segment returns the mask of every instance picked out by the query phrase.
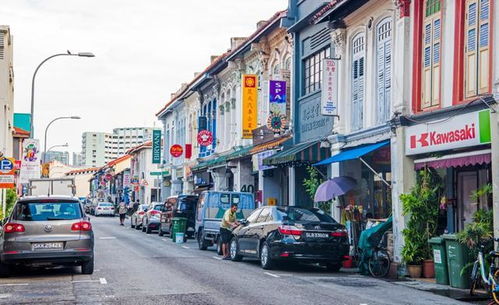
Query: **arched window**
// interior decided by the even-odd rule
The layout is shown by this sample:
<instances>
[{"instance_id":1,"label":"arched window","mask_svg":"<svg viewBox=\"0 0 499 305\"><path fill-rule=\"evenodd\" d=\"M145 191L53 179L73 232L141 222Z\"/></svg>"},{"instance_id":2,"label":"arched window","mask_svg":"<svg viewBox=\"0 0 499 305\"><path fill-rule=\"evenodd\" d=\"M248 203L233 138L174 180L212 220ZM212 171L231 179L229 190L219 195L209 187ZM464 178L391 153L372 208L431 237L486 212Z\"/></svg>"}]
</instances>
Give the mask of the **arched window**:
<instances>
[{"instance_id":1,"label":"arched window","mask_svg":"<svg viewBox=\"0 0 499 305\"><path fill-rule=\"evenodd\" d=\"M273 67L272 72L274 76L279 75L280 75L280 67L279 63L276 62Z\"/></svg>"},{"instance_id":2,"label":"arched window","mask_svg":"<svg viewBox=\"0 0 499 305\"><path fill-rule=\"evenodd\" d=\"M352 129L353 131L361 129L363 126L363 109L364 105L365 83L365 33L357 33L352 40L352 112L351 110L352 118Z\"/></svg>"},{"instance_id":3,"label":"arched window","mask_svg":"<svg viewBox=\"0 0 499 305\"><path fill-rule=\"evenodd\" d=\"M291 69L291 57L287 57L284 62L284 69L288 71L292 70Z\"/></svg>"},{"instance_id":4,"label":"arched window","mask_svg":"<svg viewBox=\"0 0 499 305\"><path fill-rule=\"evenodd\" d=\"M377 124L385 124L390 118L391 92L392 72L392 67L391 63L392 59L392 18L384 18L376 27L376 96L377 118Z\"/></svg>"}]
</instances>

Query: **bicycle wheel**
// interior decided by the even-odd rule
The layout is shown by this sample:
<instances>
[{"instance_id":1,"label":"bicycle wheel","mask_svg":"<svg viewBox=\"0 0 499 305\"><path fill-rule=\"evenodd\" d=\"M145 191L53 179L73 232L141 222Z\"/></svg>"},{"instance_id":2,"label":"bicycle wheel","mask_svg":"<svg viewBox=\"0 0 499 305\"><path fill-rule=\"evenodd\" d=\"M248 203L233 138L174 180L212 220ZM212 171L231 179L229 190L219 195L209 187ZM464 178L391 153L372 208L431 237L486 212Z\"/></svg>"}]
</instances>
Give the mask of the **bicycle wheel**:
<instances>
[{"instance_id":1,"label":"bicycle wheel","mask_svg":"<svg viewBox=\"0 0 499 305\"><path fill-rule=\"evenodd\" d=\"M498 285L494 284L492 284L490 288L491 288L491 291L495 304L499 304L499 289ZM495 271L493 275L494 281L494 282L499 283L499 269L498 269L496 270Z\"/></svg>"},{"instance_id":2,"label":"bicycle wheel","mask_svg":"<svg viewBox=\"0 0 499 305\"><path fill-rule=\"evenodd\" d=\"M475 295L475 290L479 285L480 279L481 281L480 276L478 267L479 267L478 261L476 261L473 266L472 272L471 275L471 284L469 293L471 297Z\"/></svg>"},{"instance_id":3,"label":"bicycle wheel","mask_svg":"<svg viewBox=\"0 0 499 305\"><path fill-rule=\"evenodd\" d=\"M368 265L369 271L373 277L385 277L388 273L390 269L390 259L388 253L384 250L379 250L374 252L370 259L369 258Z\"/></svg>"}]
</instances>

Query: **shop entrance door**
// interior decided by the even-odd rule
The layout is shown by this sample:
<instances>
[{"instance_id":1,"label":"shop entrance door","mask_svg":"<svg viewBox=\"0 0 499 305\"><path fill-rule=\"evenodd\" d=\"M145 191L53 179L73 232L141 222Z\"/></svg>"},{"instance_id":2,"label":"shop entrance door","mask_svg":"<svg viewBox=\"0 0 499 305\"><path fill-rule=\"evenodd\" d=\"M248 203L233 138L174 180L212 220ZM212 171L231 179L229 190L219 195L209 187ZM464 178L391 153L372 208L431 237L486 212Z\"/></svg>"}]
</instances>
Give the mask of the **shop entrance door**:
<instances>
[{"instance_id":1,"label":"shop entrance door","mask_svg":"<svg viewBox=\"0 0 499 305\"><path fill-rule=\"evenodd\" d=\"M458 215L458 219L459 229L462 230L466 224L472 222L472 218L473 214L477 209L477 205L470 197L473 191L475 191L478 187L478 173L475 171L468 171L464 172L458 172L457 177L457 193Z\"/></svg>"}]
</instances>

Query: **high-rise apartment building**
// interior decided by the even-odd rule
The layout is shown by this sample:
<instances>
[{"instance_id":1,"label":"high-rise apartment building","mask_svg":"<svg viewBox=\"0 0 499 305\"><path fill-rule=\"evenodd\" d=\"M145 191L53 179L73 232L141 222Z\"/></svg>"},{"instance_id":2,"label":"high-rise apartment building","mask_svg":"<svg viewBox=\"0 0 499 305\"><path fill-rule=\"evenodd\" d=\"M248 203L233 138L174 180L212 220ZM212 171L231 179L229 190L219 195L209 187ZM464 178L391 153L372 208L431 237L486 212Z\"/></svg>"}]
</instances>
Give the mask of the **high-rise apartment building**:
<instances>
[{"instance_id":1,"label":"high-rise apartment building","mask_svg":"<svg viewBox=\"0 0 499 305\"><path fill-rule=\"evenodd\" d=\"M69 152L65 151L66 152L60 151L49 151L45 154L42 154L42 160L44 160L44 162L49 162L55 160L60 162L65 165L69 166L70 165L69 158Z\"/></svg>"},{"instance_id":2,"label":"high-rise apartment building","mask_svg":"<svg viewBox=\"0 0 499 305\"><path fill-rule=\"evenodd\" d=\"M14 99L14 82L13 59L13 39L10 33L10 29L8 26L0 25L0 152L6 156L12 156L13 150L13 134L14 126L13 121Z\"/></svg>"},{"instance_id":3,"label":"high-rise apartment building","mask_svg":"<svg viewBox=\"0 0 499 305\"><path fill-rule=\"evenodd\" d=\"M82 136L82 144L81 165L89 167L101 166L125 154L130 149L152 139L152 134L153 128L145 127L130 127L128 128L117 128L113 129L113 133L95 132L85 132Z\"/></svg>"}]
</instances>

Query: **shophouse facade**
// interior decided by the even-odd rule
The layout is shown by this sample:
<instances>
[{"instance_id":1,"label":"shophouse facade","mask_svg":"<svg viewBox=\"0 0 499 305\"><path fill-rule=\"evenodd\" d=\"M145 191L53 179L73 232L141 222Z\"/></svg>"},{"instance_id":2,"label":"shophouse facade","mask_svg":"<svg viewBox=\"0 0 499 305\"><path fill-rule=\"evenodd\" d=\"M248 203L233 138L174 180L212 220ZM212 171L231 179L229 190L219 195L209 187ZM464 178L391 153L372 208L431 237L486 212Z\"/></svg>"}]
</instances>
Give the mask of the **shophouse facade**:
<instances>
[{"instance_id":1,"label":"shophouse facade","mask_svg":"<svg viewBox=\"0 0 499 305\"><path fill-rule=\"evenodd\" d=\"M0 151L4 156L11 157L13 153L13 144L14 122L13 118L14 108L14 79L13 56L13 37L10 31L10 27L2 25L0 28L0 104L1 108L0 113L1 117L0 130Z\"/></svg>"},{"instance_id":2,"label":"shophouse facade","mask_svg":"<svg viewBox=\"0 0 499 305\"><path fill-rule=\"evenodd\" d=\"M130 173L133 187L132 200L138 200L142 204L150 204L153 202L161 202L161 190L162 180L161 176L153 174L161 171L159 164L152 163L152 143L150 141L133 148L126 153L131 156L130 165Z\"/></svg>"}]
</instances>

